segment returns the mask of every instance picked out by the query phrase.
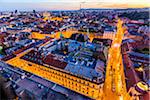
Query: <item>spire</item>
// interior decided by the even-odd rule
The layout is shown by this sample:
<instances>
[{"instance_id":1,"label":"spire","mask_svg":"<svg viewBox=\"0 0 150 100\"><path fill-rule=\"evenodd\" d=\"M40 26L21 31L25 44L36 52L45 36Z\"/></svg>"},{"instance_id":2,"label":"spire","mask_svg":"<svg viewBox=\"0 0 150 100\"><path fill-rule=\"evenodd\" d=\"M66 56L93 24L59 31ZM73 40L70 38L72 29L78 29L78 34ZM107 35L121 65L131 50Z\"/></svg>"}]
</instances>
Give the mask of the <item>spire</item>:
<instances>
[{"instance_id":1,"label":"spire","mask_svg":"<svg viewBox=\"0 0 150 100\"><path fill-rule=\"evenodd\" d=\"M60 33L60 38L63 38L64 36L61 31Z\"/></svg>"}]
</instances>

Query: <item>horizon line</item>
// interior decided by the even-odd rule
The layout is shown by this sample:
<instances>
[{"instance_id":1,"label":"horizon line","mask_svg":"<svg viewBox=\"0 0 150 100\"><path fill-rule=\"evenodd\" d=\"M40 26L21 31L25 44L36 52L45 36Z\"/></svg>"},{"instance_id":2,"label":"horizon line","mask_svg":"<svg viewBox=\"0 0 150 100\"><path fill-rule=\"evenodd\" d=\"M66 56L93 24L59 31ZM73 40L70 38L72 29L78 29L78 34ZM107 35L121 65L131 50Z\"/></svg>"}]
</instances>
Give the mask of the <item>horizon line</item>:
<instances>
[{"instance_id":1,"label":"horizon line","mask_svg":"<svg viewBox=\"0 0 150 100\"><path fill-rule=\"evenodd\" d=\"M53 10L54 9L46 10L42 10L44 9L38 10L34 9L28 10L20 10L16 9L12 10L0 10L0 12L12 12L16 10L19 11L24 12L29 11L33 11L33 10L42 12L43 11L72 11L85 10L105 10L105 9L109 10L110 9L111 10L116 9L120 10L119 9L125 10L123 9L150 9L150 7L143 7L131 8L133 7L126 8L122 7L124 8L111 8L107 7L109 8L89 8L75 9L63 9L65 10L61 9L63 10L59 9Z\"/></svg>"}]
</instances>

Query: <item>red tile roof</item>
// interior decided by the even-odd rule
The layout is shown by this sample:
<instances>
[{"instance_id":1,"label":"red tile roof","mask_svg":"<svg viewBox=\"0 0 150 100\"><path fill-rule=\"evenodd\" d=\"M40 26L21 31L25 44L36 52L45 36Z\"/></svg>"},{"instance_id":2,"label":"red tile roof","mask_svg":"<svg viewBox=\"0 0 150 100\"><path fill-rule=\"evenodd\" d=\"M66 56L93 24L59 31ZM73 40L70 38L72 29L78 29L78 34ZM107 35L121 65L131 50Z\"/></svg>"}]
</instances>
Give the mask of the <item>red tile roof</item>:
<instances>
[{"instance_id":1,"label":"red tile roof","mask_svg":"<svg viewBox=\"0 0 150 100\"><path fill-rule=\"evenodd\" d=\"M64 69L66 67L67 63L56 59L54 59L54 56L50 54L44 59L44 61L43 62L49 65L59 68Z\"/></svg>"}]
</instances>

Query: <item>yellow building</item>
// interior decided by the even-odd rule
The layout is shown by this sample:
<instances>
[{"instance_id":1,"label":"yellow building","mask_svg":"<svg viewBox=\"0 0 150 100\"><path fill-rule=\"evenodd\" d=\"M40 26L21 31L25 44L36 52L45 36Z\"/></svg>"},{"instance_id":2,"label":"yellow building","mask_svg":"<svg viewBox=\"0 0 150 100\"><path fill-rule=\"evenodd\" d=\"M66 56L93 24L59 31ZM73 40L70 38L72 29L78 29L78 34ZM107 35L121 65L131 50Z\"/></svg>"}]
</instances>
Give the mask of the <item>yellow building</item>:
<instances>
[{"instance_id":1,"label":"yellow building","mask_svg":"<svg viewBox=\"0 0 150 100\"><path fill-rule=\"evenodd\" d=\"M45 66L39 65L19 58L21 57L30 51L29 49L27 52L24 52L20 54L16 57L12 59L7 61L7 63L16 67L20 68L24 70L32 73L46 79L58 84L72 90L89 97L95 99L96 99L100 98L102 94L102 90L103 84L98 84L88 80L84 79L80 77L78 77L72 74L67 72L67 71L62 70L52 66L46 65Z\"/></svg>"}]
</instances>

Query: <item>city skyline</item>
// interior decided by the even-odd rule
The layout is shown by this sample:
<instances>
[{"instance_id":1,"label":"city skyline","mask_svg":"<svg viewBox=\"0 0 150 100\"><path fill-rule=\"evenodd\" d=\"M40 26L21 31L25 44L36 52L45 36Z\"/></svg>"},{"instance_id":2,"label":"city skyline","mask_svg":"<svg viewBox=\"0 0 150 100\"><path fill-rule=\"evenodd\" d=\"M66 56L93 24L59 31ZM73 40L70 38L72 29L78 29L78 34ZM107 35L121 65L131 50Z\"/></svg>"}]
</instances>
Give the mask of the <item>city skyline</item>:
<instances>
[{"instance_id":1,"label":"city skyline","mask_svg":"<svg viewBox=\"0 0 150 100\"><path fill-rule=\"evenodd\" d=\"M106 1L98 0L78 0L74 1L64 0L33 0L28 0L24 1L18 0L1 0L0 3L0 11L14 11L16 9L22 11L32 11L34 9L39 11L50 10L76 10L80 9L80 5L82 9L83 8L141 8L150 7L150 2L149 4L148 0L134 0L130 1L122 0L104 0Z\"/></svg>"},{"instance_id":2,"label":"city skyline","mask_svg":"<svg viewBox=\"0 0 150 100\"><path fill-rule=\"evenodd\" d=\"M149 50L150 36L149 26L150 20L150 4L148 0L0 0L0 82L0 87L2 92L0 92L0 100L79 100L109 100L111 97L111 100L149 100L150 88L149 66L150 64L150 54Z\"/></svg>"}]
</instances>

